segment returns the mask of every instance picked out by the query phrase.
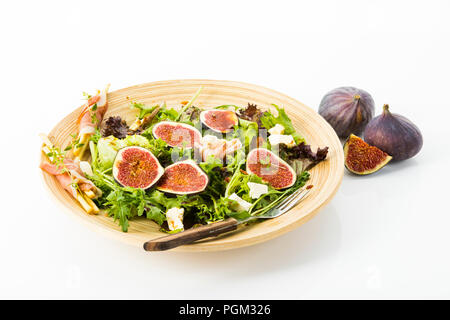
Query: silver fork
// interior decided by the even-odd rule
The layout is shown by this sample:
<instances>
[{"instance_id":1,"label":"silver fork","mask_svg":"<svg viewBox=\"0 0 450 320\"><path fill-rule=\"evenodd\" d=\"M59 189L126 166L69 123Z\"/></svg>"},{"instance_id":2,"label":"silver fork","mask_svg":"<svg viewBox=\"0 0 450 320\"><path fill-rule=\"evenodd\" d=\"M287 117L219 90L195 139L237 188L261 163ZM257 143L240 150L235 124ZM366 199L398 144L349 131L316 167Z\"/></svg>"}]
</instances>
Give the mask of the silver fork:
<instances>
[{"instance_id":1,"label":"silver fork","mask_svg":"<svg viewBox=\"0 0 450 320\"><path fill-rule=\"evenodd\" d=\"M147 251L163 251L172 249L182 245L189 244L195 241L219 235L228 232L236 230L239 225L256 219L270 219L278 217L289 211L303 199L311 190L312 186L308 186L298 190L282 200L273 208L267 212L261 215L257 215L241 220L231 218L218 222L213 223L196 228L191 229L175 234L154 239L144 243L144 249Z\"/></svg>"}]
</instances>

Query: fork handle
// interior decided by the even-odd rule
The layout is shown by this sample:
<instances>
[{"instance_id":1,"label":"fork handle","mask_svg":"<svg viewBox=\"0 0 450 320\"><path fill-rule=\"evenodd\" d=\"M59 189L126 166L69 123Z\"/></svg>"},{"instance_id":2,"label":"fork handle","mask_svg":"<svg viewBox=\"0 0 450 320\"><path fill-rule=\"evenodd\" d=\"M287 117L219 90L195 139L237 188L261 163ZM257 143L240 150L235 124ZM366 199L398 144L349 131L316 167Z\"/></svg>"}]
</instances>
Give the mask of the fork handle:
<instances>
[{"instance_id":1,"label":"fork handle","mask_svg":"<svg viewBox=\"0 0 450 320\"><path fill-rule=\"evenodd\" d=\"M182 245L189 244L195 241L206 238L216 236L231 231L236 230L239 224L237 220L233 218L229 218L223 221L215 222L210 224L195 228L184 231L179 233L158 238L144 243L144 249L147 251L163 251L172 249Z\"/></svg>"}]
</instances>

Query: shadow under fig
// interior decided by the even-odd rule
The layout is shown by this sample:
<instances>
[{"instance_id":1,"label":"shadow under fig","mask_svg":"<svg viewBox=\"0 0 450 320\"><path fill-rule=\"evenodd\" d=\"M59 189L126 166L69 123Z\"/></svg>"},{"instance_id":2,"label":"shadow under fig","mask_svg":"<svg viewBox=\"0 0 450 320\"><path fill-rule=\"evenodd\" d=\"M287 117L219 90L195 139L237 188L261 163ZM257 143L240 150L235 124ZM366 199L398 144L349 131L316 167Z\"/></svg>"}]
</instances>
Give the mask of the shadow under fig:
<instances>
[{"instance_id":1,"label":"shadow under fig","mask_svg":"<svg viewBox=\"0 0 450 320\"><path fill-rule=\"evenodd\" d=\"M419 166L419 161L414 158L402 161L392 161L378 171L368 175L360 175L354 174L345 169L345 176L351 179L355 178L358 179L370 179L382 176L394 174L406 170L410 170L415 167Z\"/></svg>"}]
</instances>

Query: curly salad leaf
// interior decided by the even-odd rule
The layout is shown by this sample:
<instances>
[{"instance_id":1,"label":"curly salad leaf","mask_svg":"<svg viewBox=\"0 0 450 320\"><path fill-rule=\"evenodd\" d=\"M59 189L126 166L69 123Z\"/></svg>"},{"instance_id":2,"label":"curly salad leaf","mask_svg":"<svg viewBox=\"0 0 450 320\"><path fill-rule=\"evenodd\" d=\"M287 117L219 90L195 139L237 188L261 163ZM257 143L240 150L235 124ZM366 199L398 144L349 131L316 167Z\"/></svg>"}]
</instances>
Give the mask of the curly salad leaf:
<instances>
[{"instance_id":1,"label":"curly salad leaf","mask_svg":"<svg viewBox=\"0 0 450 320\"><path fill-rule=\"evenodd\" d=\"M259 125L258 126L262 127L262 124L260 120L264 113L258 108L256 104L254 104L248 103L248 105L245 109L241 109L237 111L237 114L240 119L243 119L249 121L255 122Z\"/></svg>"},{"instance_id":2,"label":"curly salad leaf","mask_svg":"<svg viewBox=\"0 0 450 320\"><path fill-rule=\"evenodd\" d=\"M291 166L299 175L301 172L309 170L317 164L322 161L327 157L328 151L328 147L318 148L316 152L313 152L310 145L306 145L303 141L302 143L290 148L283 144L280 147L280 154Z\"/></svg>"},{"instance_id":3,"label":"curly salad leaf","mask_svg":"<svg viewBox=\"0 0 450 320\"><path fill-rule=\"evenodd\" d=\"M121 117L117 116L115 117L109 117L105 122L103 128L102 136L106 137L111 136L113 136L119 139L125 138L129 133L129 128L127 124Z\"/></svg>"}]
</instances>

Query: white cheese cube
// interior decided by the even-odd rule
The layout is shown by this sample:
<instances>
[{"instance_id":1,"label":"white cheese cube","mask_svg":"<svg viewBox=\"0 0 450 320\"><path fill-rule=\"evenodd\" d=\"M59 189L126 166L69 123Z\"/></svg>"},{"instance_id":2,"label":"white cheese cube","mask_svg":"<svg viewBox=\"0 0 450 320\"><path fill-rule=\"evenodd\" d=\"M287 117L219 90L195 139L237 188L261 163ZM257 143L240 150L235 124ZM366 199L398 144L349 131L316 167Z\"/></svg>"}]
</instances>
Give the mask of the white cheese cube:
<instances>
[{"instance_id":1,"label":"white cheese cube","mask_svg":"<svg viewBox=\"0 0 450 320\"><path fill-rule=\"evenodd\" d=\"M257 199L261 197L261 195L268 193L268 186L264 184L255 183L251 182L248 182L247 184L250 190L249 189L249 194L252 199Z\"/></svg>"},{"instance_id":2,"label":"white cheese cube","mask_svg":"<svg viewBox=\"0 0 450 320\"><path fill-rule=\"evenodd\" d=\"M184 214L184 209L182 208L171 208L166 212L166 216L169 228L171 231L180 229L183 230L184 228L183 222L182 222Z\"/></svg>"},{"instance_id":3,"label":"white cheese cube","mask_svg":"<svg viewBox=\"0 0 450 320\"><path fill-rule=\"evenodd\" d=\"M272 135L281 135L283 134L285 130L284 126L280 124L276 124L275 126L268 130L268 132Z\"/></svg>"},{"instance_id":4,"label":"white cheese cube","mask_svg":"<svg viewBox=\"0 0 450 320\"><path fill-rule=\"evenodd\" d=\"M268 138L271 145L277 145L282 143L287 145L288 147L292 147L296 145L295 141L292 135L286 135L272 134L274 135L270 135L269 138Z\"/></svg>"},{"instance_id":5,"label":"white cheese cube","mask_svg":"<svg viewBox=\"0 0 450 320\"><path fill-rule=\"evenodd\" d=\"M228 197L228 199L236 201L238 203L237 210L242 211L248 211L252 205L252 204L246 201L241 198L235 193L234 193Z\"/></svg>"}]
</instances>

